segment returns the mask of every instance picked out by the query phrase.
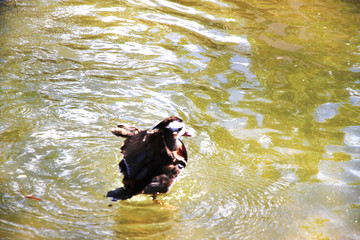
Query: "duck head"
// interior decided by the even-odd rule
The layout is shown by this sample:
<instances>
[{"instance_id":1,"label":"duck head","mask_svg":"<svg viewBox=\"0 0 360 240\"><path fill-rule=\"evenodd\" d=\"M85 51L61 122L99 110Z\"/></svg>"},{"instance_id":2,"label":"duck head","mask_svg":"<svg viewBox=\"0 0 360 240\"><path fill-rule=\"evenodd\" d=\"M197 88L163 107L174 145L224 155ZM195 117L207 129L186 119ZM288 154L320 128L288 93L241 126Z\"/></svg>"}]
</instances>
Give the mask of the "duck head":
<instances>
[{"instance_id":1,"label":"duck head","mask_svg":"<svg viewBox=\"0 0 360 240\"><path fill-rule=\"evenodd\" d=\"M179 144L181 144L178 139L183 136L187 136L191 137L192 135L185 127L185 125L182 119L181 119L177 117L173 116L164 120L154 127L153 130L156 130L163 131L165 140L167 145L170 150L175 150Z\"/></svg>"}]
</instances>

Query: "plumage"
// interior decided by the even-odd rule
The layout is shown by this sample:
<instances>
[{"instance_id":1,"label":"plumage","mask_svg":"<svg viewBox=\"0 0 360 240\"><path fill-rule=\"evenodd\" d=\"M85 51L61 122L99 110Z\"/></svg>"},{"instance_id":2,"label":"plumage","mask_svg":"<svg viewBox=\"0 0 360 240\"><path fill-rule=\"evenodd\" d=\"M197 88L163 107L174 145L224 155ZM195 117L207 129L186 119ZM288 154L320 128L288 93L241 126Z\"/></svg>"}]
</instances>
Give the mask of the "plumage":
<instances>
[{"instance_id":1,"label":"plumage","mask_svg":"<svg viewBox=\"0 0 360 240\"><path fill-rule=\"evenodd\" d=\"M169 117L158 124L153 128L149 130L142 130L136 127L124 125L118 125L118 128L111 132L118 136L126 137L124 144L121 148L123 158L119 165L120 172L124 175L123 182L123 187L108 192L106 197L111 197L115 200L124 200L138 194L152 194L154 199L158 193L165 193L169 191L175 180L187 163L187 152L184 144L179 138L182 136L191 136L185 129L183 121L177 117Z\"/></svg>"}]
</instances>

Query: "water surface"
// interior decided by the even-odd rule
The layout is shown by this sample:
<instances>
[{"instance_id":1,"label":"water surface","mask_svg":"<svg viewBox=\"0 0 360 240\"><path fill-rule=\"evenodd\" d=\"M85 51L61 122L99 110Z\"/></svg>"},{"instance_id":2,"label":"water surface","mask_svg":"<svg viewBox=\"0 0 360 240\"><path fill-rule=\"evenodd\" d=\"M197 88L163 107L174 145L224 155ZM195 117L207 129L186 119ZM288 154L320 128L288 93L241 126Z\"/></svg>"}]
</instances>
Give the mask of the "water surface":
<instances>
[{"instance_id":1,"label":"water surface","mask_svg":"<svg viewBox=\"0 0 360 240\"><path fill-rule=\"evenodd\" d=\"M360 118L359 3L351 0L332 0L228 1L224 0L182 1L153 0L103 1L7 0L0 4L0 182L0 236L5 238L28 239L102 239L358 239L360 235ZM104 195L122 183L116 166L121 159L119 148L124 141L111 135L110 129L120 123L132 124L148 129L170 115L180 116L197 134L184 140L189 152L189 164L170 192L158 198L170 204L171 208L155 204L146 196L139 196L127 201L112 203ZM36 196L43 201L24 198L25 194Z\"/></svg>"}]
</instances>

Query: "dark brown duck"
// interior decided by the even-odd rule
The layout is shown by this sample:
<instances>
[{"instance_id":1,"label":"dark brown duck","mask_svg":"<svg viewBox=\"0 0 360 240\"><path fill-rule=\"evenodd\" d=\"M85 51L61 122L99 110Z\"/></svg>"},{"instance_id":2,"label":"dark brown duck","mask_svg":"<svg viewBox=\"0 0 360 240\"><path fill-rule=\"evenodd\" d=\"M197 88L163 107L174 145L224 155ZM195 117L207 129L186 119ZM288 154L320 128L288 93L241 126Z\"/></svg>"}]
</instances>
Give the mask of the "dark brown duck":
<instances>
[{"instance_id":1,"label":"dark brown duck","mask_svg":"<svg viewBox=\"0 0 360 240\"><path fill-rule=\"evenodd\" d=\"M164 193L169 191L175 180L187 163L187 152L184 144L179 138L182 136L191 136L185 128L183 121L180 118L172 116L164 120L150 130L141 130L135 126L118 125L118 128L112 131L114 135L127 138L121 148L123 158L119 165L120 171L124 176L123 181L124 186L107 193L107 197L111 197L114 201L128 199L137 194L151 194L154 200L157 194Z\"/></svg>"}]
</instances>

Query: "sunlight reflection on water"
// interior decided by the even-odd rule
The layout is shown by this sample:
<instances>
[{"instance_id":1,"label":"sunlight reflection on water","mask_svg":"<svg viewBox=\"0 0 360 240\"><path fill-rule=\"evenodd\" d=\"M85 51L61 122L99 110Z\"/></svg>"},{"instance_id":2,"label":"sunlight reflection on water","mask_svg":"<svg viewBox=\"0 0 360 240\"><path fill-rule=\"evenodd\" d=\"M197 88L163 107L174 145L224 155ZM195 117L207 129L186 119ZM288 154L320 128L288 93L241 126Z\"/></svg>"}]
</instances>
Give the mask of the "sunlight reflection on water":
<instances>
[{"instance_id":1,"label":"sunlight reflection on water","mask_svg":"<svg viewBox=\"0 0 360 240\"><path fill-rule=\"evenodd\" d=\"M327 239L336 236L342 239L356 239L359 234L359 158L360 154L359 85L357 73L358 37L356 5L349 2L329 1L315 5L306 3L259 1L210 1L194 2L157 0L153 1L97 2L87 0L80 3L50 1L9 1L1 3L0 101L0 154L1 158L0 179L2 187L0 207L0 235L9 238L89 238L203 239L212 238L245 239ZM197 133L193 138L183 139L189 152L189 164L170 192L158 198L172 205L171 209L154 204L148 196L139 196L127 201L110 204L103 194L121 184L117 165L122 157L118 148L123 144L108 131L119 123L135 124L142 128L150 128L169 115L178 115ZM24 199L24 195L34 195L43 201Z\"/></svg>"}]
</instances>

